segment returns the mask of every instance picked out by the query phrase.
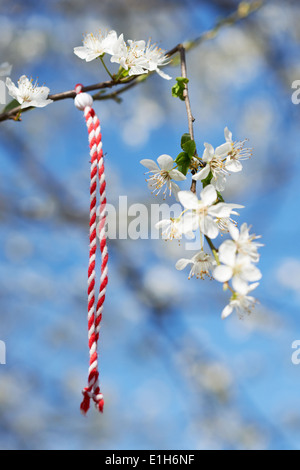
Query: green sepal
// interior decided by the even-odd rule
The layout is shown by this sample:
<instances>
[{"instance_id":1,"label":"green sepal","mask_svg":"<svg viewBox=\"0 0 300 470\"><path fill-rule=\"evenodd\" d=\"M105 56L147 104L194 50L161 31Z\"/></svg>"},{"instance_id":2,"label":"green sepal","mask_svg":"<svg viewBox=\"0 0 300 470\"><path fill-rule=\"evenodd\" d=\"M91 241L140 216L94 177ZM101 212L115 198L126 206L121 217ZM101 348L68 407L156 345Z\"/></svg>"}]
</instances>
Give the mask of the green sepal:
<instances>
[{"instance_id":1,"label":"green sepal","mask_svg":"<svg viewBox=\"0 0 300 470\"><path fill-rule=\"evenodd\" d=\"M203 189L204 188L210 184L213 177L213 175L211 171L208 176L203 180L201 181L203 185Z\"/></svg>"},{"instance_id":2,"label":"green sepal","mask_svg":"<svg viewBox=\"0 0 300 470\"><path fill-rule=\"evenodd\" d=\"M221 193L219 192L221 191L217 191L218 199L220 202L225 202L223 197Z\"/></svg>"},{"instance_id":3,"label":"green sepal","mask_svg":"<svg viewBox=\"0 0 300 470\"><path fill-rule=\"evenodd\" d=\"M16 100L12 100L2 111L2 113L5 113L10 111L14 109L19 107L20 105L20 103Z\"/></svg>"}]
</instances>

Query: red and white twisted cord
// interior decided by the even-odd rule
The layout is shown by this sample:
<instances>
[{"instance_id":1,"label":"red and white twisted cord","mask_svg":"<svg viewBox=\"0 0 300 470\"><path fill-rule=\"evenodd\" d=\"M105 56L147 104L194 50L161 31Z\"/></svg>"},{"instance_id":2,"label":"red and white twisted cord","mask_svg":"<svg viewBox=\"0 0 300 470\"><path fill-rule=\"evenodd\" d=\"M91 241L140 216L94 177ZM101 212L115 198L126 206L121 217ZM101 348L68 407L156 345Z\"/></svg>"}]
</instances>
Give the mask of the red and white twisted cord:
<instances>
[{"instance_id":1,"label":"red and white twisted cord","mask_svg":"<svg viewBox=\"0 0 300 470\"><path fill-rule=\"evenodd\" d=\"M105 230L106 222L106 187L100 123L93 108L93 100L90 95L82 92L82 86L78 84L75 88L77 95L75 99L75 106L84 112L88 132L89 140L91 163L90 198L90 244L88 278L88 329L90 361L88 385L83 391L83 400L81 404L81 411L86 414L90 406L91 398L100 412L103 412L104 401L99 385L98 354L97 349L104 302L108 280L108 271L107 267L108 259L108 255ZM98 178L100 186L100 214L99 233L101 256L101 270L100 287L97 305L95 299L95 294L97 235L97 182Z\"/></svg>"}]
</instances>

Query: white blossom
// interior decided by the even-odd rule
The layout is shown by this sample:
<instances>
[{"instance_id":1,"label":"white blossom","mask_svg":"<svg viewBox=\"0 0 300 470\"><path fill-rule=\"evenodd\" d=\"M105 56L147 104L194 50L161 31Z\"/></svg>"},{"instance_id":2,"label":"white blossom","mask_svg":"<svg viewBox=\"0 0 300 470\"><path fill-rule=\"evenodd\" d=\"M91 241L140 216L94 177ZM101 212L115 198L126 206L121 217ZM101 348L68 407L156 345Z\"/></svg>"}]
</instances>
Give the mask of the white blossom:
<instances>
[{"instance_id":1,"label":"white blossom","mask_svg":"<svg viewBox=\"0 0 300 470\"><path fill-rule=\"evenodd\" d=\"M2 77L9 76L11 73L12 67L13 66L8 63L9 62L5 62L0 65L0 76Z\"/></svg>"},{"instance_id":2,"label":"white blossom","mask_svg":"<svg viewBox=\"0 0 300 470\"><path fill-rule=\"evenodd\" d=\"M6 85L8 89L9 94L16 100L21 104L22 109L29 107L44 107L53 102L48 97L50 90L46 86L39 87L30 80L23 74L18 81L18 88L9 77L6 80Z\"/></svg>"},{"instance_id":3,"label":"white blossom","mask_svg":"<svg viewBox=\"0 0 300 470\"><path fill-rule=\"evenodd\" d=\"M74 48L74 53L81 59L86 60L86 62L89 62L103 56L104 54L108 54L113 55L118 53L120 48L124 42L123 34L118 37L116 31L112 30L103 34L102 31L95 35L91 33L86 35L83 40L83 46L77 47Z\"/></svg>"},{"instance_id":4,"label":"white blossom","mask_svg":"<svg viewBox=\"0 0 300 470\"><path fill-rule=\"evenodd\" d=\"M128 40L128 47L125 42L126 41L122 41L118 50L111 58L111 62L120 64L121 67L125 70L129 70L128 76L139 75L143 74L148 73L146 66L147 64L145 56L145 50L146 44L144 40L136 41Z\"/></svg>"},{"instance_id":5,"label":"white blossom","mask_svg":"<svg viewBox=\"0 0 300 470\"><path fill-rule=\"evenodd\" d=\"M225 283L231 280L233 288L238 294L246 295L249 288L248 282L255 282L261 279L262 275L259 269L252 264L252 260L249 256L236 253L236 248L235 244L227 243L231 241L226 241L219 247L219 259L222 264L216 267L213 274L215 279L220 282Z\"/></svg>"},{"instance_id":6,"label":"white blossom","mask_svg":"<svg viewBox=\"0 0 300 470\"><path fill-rule=\"evenodd\" d=\"M166 52L154 45L151 45L150 41L149 40L145 50L146 68L150 71L155 71L163 78L169 80L173 79L172 78L161 70L160 71L159 67L164 66L170 63L170 59L166 57L165 53Z\"/></svg>"},{"instance_id":7,"label":"white blossom","mask_svg":"<svg viewBox=\"0 0 300 470\"><path fill-rule=\"evenodd\" d=\"M227 233L229 232L229 226L232 225L236 225L236 222L230 217L224 217L220 218L217 218L216 221L219 228L220 232ZM236 212L232 212L233 214Z\"/></svg>"},{"instance_id":8,"label":"white blossom","mask_svg":"<svg viewBox=\"0 0 300 470\"><path fill-rule=\"evenodd\" d=\"M229 217L221 217L216 219L217 224L219 228L220 232L227 233L229 232L229 227L232 226L237 226L237 222L235 220L228 216ZM241 206L236 204L227 203L227 206L231 207L231 215L240 215L239 213L234 210L234 209L239 208L241 208Z\"/></svg>"},{"instance_id":9,"label":"white blossom","mask_svg":"<svg viewBox=\"0 0 300 470\"><path fill-rule=\"evenodd\" d=\"M213 185L208 185L200 192L200 201L195 194L190 191L179 191L178 196L179 200L188 212L184 216L186 227L190 226L190 230L195 231L198 227L202 233L212 239L215 239L219 233L219 228L216 220L225 217L229 217L233 212L233 207L237 208L241 208L244 206L221 203L216 204L217 198L217 192Z\"/></svg>"},{"instance_id":10,"label":"white blossom","mask_svg":"<svg viewBox=\"0 0 300 470\"><path fill-rule=\"evenodd\" d=\"M223 309L222 315L222 319L225 319L233 313L234 309L241 318L245 314L250 314L255 306L257 300L252 296L247 295L252 291L258 287L259 283L254 283L249 286L245 294L234 293L230 300L229 304Z\"/></svg>"},{"instance_id":11,"label":"white blossom","mask_svg":"<svg viewBox=\"0 0 300 470\"><path fill-rule=\"evenodd\" d=\"M245 147L246 141L233 142L232 138L232 134L226 126L224 133L227 144L228 143L232 146L228 154L227 159L225 165L226 170L233 173L242 171L243 166L242 165L241 160L245 160L251 157L251 150Z\"/></svg>"},{"instance_id":12,"label":"white blossom","mask_svg":"<svg viewBox=\"0 0 300 470\"><path fill-rule=\"evenodd\" d=\"M245 223L241 226L240 230L235 226L231 224L229 226L229 231L231 236L233 240L229 240L225 243L229 244L233 244L235 247L237 252L241 254L248 255L253 262L258 262L260 257L258 252L258 248L263 246L263 244L255 242L255 240L261 238L261 237L254 234L250 235L249 230L250 232L250 227Z\"/></svg>"},{"instance_id":13,"label":"white blossom","mask_svg":"<svg viewBox=\"0 0 300 470\"><path fill-rule=\"evenodd\" d=\"M209 174L211 172L213 176L211 183L215 186L218 191L223 191L225 188L227 171L225 165L226 159L228 155L232 148L230 143L228 142L220 146L215 149L211 144L205 143L205 148L202 159L206 164L206 166L193 176L193 180L204 180Z\"/></svg>"},{"instance_id":14,"label":"white blossom","mask_svg":"<svg viewBox=\"0 0 300 470\"><path fill-rule=\"evenodd\" d=\"M151 175L147 180L150 188L157 196L161 192L162 188L166 185L166 187L163 193L165 197L169 189L169 196L173 193L176 198L180 189L178 185L172 181L182 181L186 179L186 176L184 175L176 169L174 169L174 162L172 157L164 154L157 159L158 165L152 160L148 159L141 160L141 164L151 171L147 172Z\"/></svg>"},{"instance_id":15,"label":"white blossom","mask_svg":"<svg viewBox=\"0 0 300 470\"><path fill-rule=\"evenodd\" d=\"M203 280L206 276L211 278L211 272L216 263L216 262L212 256L208 254L203 251L198 252L192 259L180 259L176 264L176 270L184 270L187 266L191 264L192 266L189 276L189 279L194 276Z\"/></svg>"},{"instance_id":16,"label":"white blossom","mask_svg":"<svg viewBox=\"0 0 300 470\"><path fill-rule=\"evenodd\" d=\"M151 44L149 40L146 46L145 40L136 41L128 40L128 46L123 40L117 51L112 55L111 62L120 64L121 67L125 70L129 70L128 74L129 76L145 74L155 71L163 78L169 80L172 78L160 70L159 67L166 65L171 61L165 56L165 51Z\"/></svg>"},{"instance_id":17,"label":"white blossom","mask_svg":"<svg viewBox=\"0 0 300 470\"><path fill-rule=\"evenodd\" d=\"M158 230L162 228L162 237L167 240L177 239L179 240L181 239L183 234L184 234L191 238L195 238L193 232L189 231L184 225L184 220L180 217L178 218L174 218L166 219L162 220L155 225L155 226Z\"/></svg>"}]
</instances>

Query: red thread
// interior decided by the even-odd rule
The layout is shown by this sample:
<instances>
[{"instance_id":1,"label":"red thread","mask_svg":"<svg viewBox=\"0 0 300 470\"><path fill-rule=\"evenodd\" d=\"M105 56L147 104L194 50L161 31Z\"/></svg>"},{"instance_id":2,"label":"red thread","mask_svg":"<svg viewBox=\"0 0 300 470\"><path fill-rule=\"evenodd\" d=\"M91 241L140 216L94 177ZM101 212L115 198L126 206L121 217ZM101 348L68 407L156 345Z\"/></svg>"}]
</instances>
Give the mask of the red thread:
<instances>
[{"instance_id":1,"label":"red thread","mask_svg":"<svg viewBox=\"0 0 300 470\"><path fill-rule=\"evenodd\" d=\"M75 86L75 90L76 94L78 94L82 92L83 86L82 84L78 84Z\"/></svg>"},{"instance_id":2,"label":"red thread","mask_svg":"<svg viewBox=\"0 0 300 470\"><path fill-rule=\"evenodd\" d=\"M88 386L83 390L83 400L80 407L83 414L86 414L90 407L90 401L93 400L97 409L103 413L104 401L99 385L98 356L97 349L104 302L108 280L107 271L108 255L105 228L106 226L106 186L102 145L102 138L100 124L99 120L91 106L92 100L90 96L82 92L83 85L78 84L75 88L76 94L81 96L74 103L79 109L83 109L89 136L90 155L91 159L90 202L90 243L88 277L88 324L89 340L90 362L88 382ZM100 214L99 233L101 257L101 273L99 294L97 304L95 298L95 279L96 275L95 271L96 263L97 237L96 213L97 209L97 179L99 180L100 192Z\"/></svg>"}]
</instances>

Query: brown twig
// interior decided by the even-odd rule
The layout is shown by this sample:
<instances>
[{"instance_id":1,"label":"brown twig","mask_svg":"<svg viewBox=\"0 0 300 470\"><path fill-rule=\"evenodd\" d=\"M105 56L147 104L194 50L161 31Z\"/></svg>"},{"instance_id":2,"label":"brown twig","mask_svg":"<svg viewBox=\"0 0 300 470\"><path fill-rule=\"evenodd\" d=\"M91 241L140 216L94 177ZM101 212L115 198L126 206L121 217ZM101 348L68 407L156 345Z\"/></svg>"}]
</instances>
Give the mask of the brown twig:
<instances>
[{"instance_id":1,"label":"brown twig","mask_svg":"<svg viewBox=\"0 0 300 470\"><path fill-rule=\"evenodd\" d=\"M186 107L188 122L189 132L192 139L193 141L194 139L194 135L193 124L195 120L195 119L192 114L190 100L189 98L188 85L189 84L185 83L185 88L183 94L184 99ZM186 58L185 48L183 45L179 45L180 58L181 62L181 76L186 79L187 79L187 75Z\"/></svg>"},{"instance_id":2,"label":"brown twig","mask_svg":"<svg viewBox=\"0 0 300 470\"><path fill-rule=\"evenodd\" d=\"M143 75L136 78L135 76L135 80L131 80L127 85L125 85L121 88L113 92L104 94L100 92L94 95L93 94L93 99L99 101L112 99L118 101L116 102L121 102L121 99L118 98L119 96L120 95L139 84L140 83L146 80L147 76Z\"/></svg>"},{"instance_id":3,"label":"brown twig","mask_svg":"<svg viewBox=\"0 0 300 470\"><path fill-rule=\"evenodd\" d=\"M194 132L193 123L195 122L195 118L193 117L189 96L188 88L188 84L186 82L185 84L185 88L183 94L184 99L186 107L188 122L189 133L192 139L193 141L194 139ZM181 68L181 75L183 78L187 78L186 55L185 47L181 44L177 46L180 54ZM194 193L196 193L196 184L197 184L195 180L192 180L192 182L190 190ZM195 151L195 155L197 155L197 151Z\"/></svg>"},{"instance_id":4,"label":"brown twig","mask_svg":"<svg viewBox=\"0 0 300 470\"><path fill-rule=\"evenodd\" d=\"M185 83L185 88L183 94L185 102L188 120L189 133L190 133L192 140L194 140L194 131L193 124L195 120L192 113L188 89L188 85L189 84ZM181 74L183 78L187 78L186 55L185 47L182 44L177 47L179 48L181 64ZM218 251L209 237L205 236L206 239L213 253L217 253ZM197 181L192 179L191 189L190 187L191 192L196 193ZM197 156L197 149L195 152L195 156Z\"/></svg>"}]
</instances>

